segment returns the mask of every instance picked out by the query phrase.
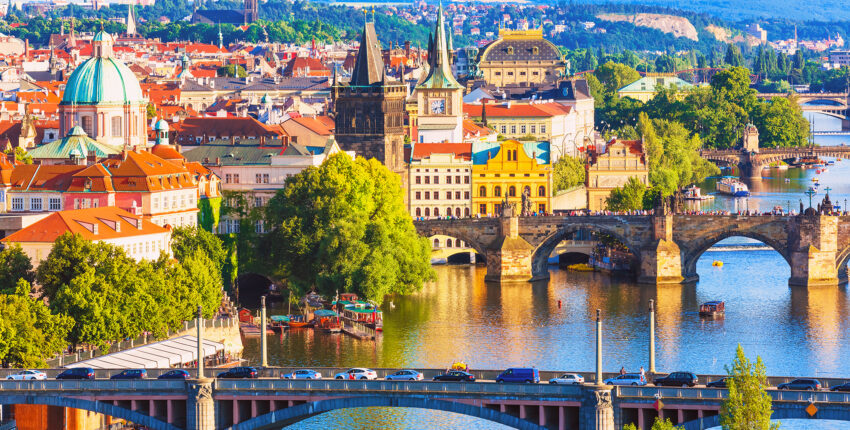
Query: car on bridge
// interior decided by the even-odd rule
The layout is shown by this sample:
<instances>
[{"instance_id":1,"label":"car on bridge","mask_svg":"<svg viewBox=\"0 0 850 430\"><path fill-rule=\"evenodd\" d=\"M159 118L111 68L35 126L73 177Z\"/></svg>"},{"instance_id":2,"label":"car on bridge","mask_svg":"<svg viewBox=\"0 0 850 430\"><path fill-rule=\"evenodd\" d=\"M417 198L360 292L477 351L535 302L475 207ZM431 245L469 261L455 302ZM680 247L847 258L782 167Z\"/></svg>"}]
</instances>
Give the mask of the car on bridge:
<instances>
[{"instance_id":1,"label":"car on bridge","mask_svg":"<svg viewBox=\"0 0 850 430\"><path fill-rule=\"evenodd\" d=\"M626 373L626 374L615 376L617 377L610 378L603 381L604 385L623 385L638 386L642 386L647 384L646 378L644 378L641 374L637 373Z\"/></svg>"},{"instance_id":2,"label":"car on bridge","mask_svg":"<svg viewBox=\"0 0 850 430\"><path fill-rule=\"evenodd\" d=\"M285 374L281 374L281 379L322 379L322 373L309 369L301 369Z\"/></svg>"},{"instance_id":3,"label":"car on bridge","mask_svg":"<svg viewBox=\"0 0 850 430\"><path fill-rule=\"evenodd\" d=\"M377 379L377 373L373 370L365 368L352 368L344 372L337 373L334 377L337 379L346 379L369 380L373 380Z\"/></svg>"},{"instance_id":4,"label":"car on bridge","mask_svg":"<svg viewBox=\"0 0 850 430\"><path fill-rule=\"evenodd\" d=\"M830 391L837 391L846 392L850 391L850 382L846 382L846 383L832 387L831 386Z\"/></svg>"},{"instance_id":5,"label":"car on bridge","mask_svg":"<svg viewBox=\"0 0 850 430\"><path fill-rule=\"evenodd\" d=\"M434 381L452 381L471 382L475 382L475 377L470 373L465 371L457 370L450 370L445 373L438 375L433 378Z\"/></svg>"},{"instance_id":6,"label":"car on bridge","mask_svg":"<svg viewBox=\"0 0 850 430\"><path fill-rule=\"evenodd\" d=\"M218 374L216 378L230 378L253 379L258 378L259 374L256 368L249 366L241 366L237 367L234 367Z\"/></svg>"},{"instance_id":7,"label":"car on bridge","mask_svg":"<svg viewBox=\"0 0 850 430\"><path fill-rule=\"evenodd\" d=\"M111 376L110 378L115 380L120 379L125 379L129 380L134 379L147 379L147 373L146 369L128 369L116 374Z\"/></svg>"},{"instance_id":8,"label":"car on bridge","mask_svg":"<svg viewBox=\"0 0 850 430\"><path fill-rule=\"evenodd\" d=\"M662 378L658 378L653 381L655 386L669 386L694 387L698 382L697 376L691 372L683 372L674 372Z\"/></svg>"},{"instance_id":9,"label":"car on bridge","mask_svg":"<svg viewBox=\"0 0 850 430\"><path fill-rule=\"evenodd\" d=\"M584 379L581 375L573 373L568 373L549 380L550 384L575 385L579 385L584 383Z\"/></svg>"},{"instance_id":10,"label":"car on bridge","mask_svg":"<svg viewBox=\"0 0 850 430\"><path fill-rule=\"evenodd\" d=\"M496 382L500 383L505 382L532 383L539 383L540 379L538 369L534 368L508 368L496 377Z\"/></svg>"},{"instance_id":11,"label":"car on bridge","mask_svg":"<svg viewBox=\"0 0 850 430\"><path fill-rule=\"evenodd\" d=\"M802 378L800 379L796 379L790 382L779 384L776 389L783 390L807 390L816 391L821 389L822 385L819 380L806 378Z\"/></svg>"},{"instance_id":12,"label":"car on bridge","mask_svg":"<svg viewBox=\"0 0 850 430\"><path fill-rule=\"evenodd\" d=\"M731 378L727 376L728 377L723 377L717 380L706 383L706 387L709 388L727 388L728 386L728 380Z\"/></svg>"},{"instance_id":13,"label":"car on bridge","mask_svg":"<svg viewBox=\"0 0 850 430\"><path fill-rule=\"evenodd\" d=\"M9 380L46 380L46 375L44 372L36 370L22 370L15 373L8 375L6 379Z\"/></svg>"},{"instance_id":14,"label":"car on bridge","mask_svg":"<svg viewBox=\"0 0 850 430\"><path fill-rule=\"evenodd\" d=\"M400 370L386 377L387 380L394 380L417 381L421 381L424 379L424 375L422 373L415 370L406 369L404 370Z\"/></svg>"},{"instance_id":15,"label":"car on bridge","mask_svg":"<svg viewBox=\"0 0 850 430\"><path fill-rule=\"evenodd\" d=\"M76 368L71 368L64 371L55 377L58 380L64 380L95 379L95 372L93 368L87 367L80 367Z\"/></svg>"},{"instance_id":16,"label":"car on bridge","mask_svg":"<svg viewBox=\"0 0 850 430\"><path fill-rule=\"evenodd\" d=\"M157 377L157 379L178 379L183 380L190 379L191 377L188 371L181 369L175 369L162 374Z\"/></svg>"}]
</instances>

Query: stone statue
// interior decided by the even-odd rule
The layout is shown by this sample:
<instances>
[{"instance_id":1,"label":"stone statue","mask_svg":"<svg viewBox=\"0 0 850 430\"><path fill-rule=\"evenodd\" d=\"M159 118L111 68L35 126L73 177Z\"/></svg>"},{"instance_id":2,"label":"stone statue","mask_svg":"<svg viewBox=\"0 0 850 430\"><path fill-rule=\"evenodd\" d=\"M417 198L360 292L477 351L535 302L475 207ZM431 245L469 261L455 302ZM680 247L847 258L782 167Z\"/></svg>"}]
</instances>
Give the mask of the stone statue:
<instances>
[{"instance_id":1,"label":"stone statue","mask_svg":"<svg viewBox=\"0 0 850 430\"><path fill-rule=\"evenodd\" d=\"M799 202L800 206L800 210L799 214L803 214L804 210L804 205L802 200L800 198Z\"/></svg>"},{"instance_id":2,"label":"stone statue","mask_svg":"<svg viewBox=\"0 0 850 430\"><path fill-rule=\"evenodd\" d=\"M598 390L593 392L595 393L597 405L599 407L607 407L611 406L612 402L611 397L611 391L606 391Z\"/></svg>"},{"instance_id":3,"label":"stone statue","mask_svg":"<svg viewBox=\"0 0 850 430\"><path fill-rule=\"evenodd\" d=\"M506 194L503 201L502 206L502 217L511 217L515 216L516 210L516 206L514 202L509 202L507 194Z\"/></svg>"},{"instance_id":4,"label":"stone statue","mask_svg":"<svg viewBox=\"0 0 850 430\"><path fill-rule=\"evenodd\" d=\"M530 188L526 187L523 191L521 196L522 200L522 209L521 214L524 216L529 216L532 212L532 204L530 196Z\"/></svg>"}]
</instances>

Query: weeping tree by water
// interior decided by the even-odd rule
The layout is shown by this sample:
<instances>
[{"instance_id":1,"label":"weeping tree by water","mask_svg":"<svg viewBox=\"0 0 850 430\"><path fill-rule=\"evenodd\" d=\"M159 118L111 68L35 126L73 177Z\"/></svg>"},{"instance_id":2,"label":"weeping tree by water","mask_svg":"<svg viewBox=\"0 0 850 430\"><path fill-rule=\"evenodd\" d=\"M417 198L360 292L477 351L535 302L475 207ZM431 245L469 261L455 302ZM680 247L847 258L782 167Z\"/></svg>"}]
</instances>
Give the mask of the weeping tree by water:
<instances>
[{"instance_id":1,"label":"weeping tree by water","mask_svg":"<svg viewBox=\"0 0 850 430\"><path fill-rule=\"evenodd\" d=\"M776 430L781 425L777 422L771 423L770 419L772 412L772 397L765 391L768 386L765 366L758 355L754 363L745 356L742 348L739 343L736 352L736 357L731 366L725 366L729 377L727 384L728 388L728 397L721 407L720 422L724 430Z\"/></svg>"}]
</instances>

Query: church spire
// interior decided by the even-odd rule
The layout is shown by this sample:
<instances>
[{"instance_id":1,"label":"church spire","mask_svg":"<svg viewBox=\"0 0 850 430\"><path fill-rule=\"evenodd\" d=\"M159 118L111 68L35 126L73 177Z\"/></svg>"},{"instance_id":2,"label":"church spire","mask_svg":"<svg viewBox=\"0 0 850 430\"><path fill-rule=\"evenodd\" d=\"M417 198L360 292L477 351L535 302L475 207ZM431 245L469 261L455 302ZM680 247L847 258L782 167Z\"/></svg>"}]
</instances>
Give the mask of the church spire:
<instances>
[{"instance_id":1,"label":"church spire","mask_svg":"<svg viewBox=\"0 0 850 430\"><path fill-rule=\"evenodd\" d=\"M127 35L133 35L137 34L137 30L134 9L134 4L130 3L128 6L128 15L126 21L126 31Z\"/></svg>"},{"instance_id":2,"label":"church spire","mask_svg":"<svg viewBox=\"0 0 850 430\"><path fill-rule=\"evenodd\" d=\"M374 22L366 22L363 29L360 40L360 44L351 78L351 85L360 86L369 86L381 82L384 65L382 57L381 48L375 32Z\"/></svg>"},{"instance_id":3,"label":"church spire","mask_svg":"<svg viewBox=\"0 0 850 430\"><path fill-rule=\"evenodd\" d=\"M429 49L429 61L431 68L426 79L419 86L434 88L461 88L460 84L457 82L452 73L445 28L442 3L440 2L438 9L438 14L434 33L432 49Z\"/></svg>"}]
</instances>

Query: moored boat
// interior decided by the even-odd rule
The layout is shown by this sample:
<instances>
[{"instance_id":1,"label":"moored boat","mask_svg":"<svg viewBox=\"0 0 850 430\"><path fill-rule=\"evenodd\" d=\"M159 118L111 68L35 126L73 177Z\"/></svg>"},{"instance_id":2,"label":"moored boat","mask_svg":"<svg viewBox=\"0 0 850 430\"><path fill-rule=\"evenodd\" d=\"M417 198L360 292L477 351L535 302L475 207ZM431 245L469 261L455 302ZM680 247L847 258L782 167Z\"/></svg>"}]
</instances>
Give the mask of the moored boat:
<instances>
[{"instance_id":1,"label":"moored boat","mask_svg":"<svg viewBox=\"0 0 850 430\"><path fill-rule=\"evenodd\" d=\"M307 327L312 324L302 315L289 315L289 319L286 324L291 328L298 328Z\"/></svg>"},{"instance_id":2,"label":"moored boat","mask_svg":"<svg viewBox=\"0 0 850 430\"><path fill-rule=\"evenodd\" d=\"M314 328L319 329L327 333L337 333L341 332L341 326L339 316L335 311L323 309L314 312Z\"/></svg>"},{"instance_id":3,"label":"moored boat","mask_svg":"<svg viewBox=\"0 0 850 430\"><path fill-rule=\"evenodd\" d=\"M710 301L702 304L699 308L699 315L702 317L720 317L724 316L725 312L725 303L722 301Z\"/></svg>"},{"instance_id":4,"label":"moored boat","mask_svg":"<svg viewBox=\"0 0 850 430\"><path fill-rule=\"evenodd\" d=\"M747 185L736 178L732 177L725 177L718 181L716 187L718 192L730 195L736 197L745 197L750 195Z\"/></svg>"}]
</instances>

